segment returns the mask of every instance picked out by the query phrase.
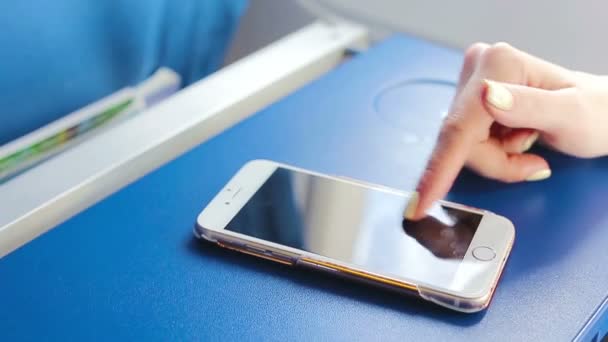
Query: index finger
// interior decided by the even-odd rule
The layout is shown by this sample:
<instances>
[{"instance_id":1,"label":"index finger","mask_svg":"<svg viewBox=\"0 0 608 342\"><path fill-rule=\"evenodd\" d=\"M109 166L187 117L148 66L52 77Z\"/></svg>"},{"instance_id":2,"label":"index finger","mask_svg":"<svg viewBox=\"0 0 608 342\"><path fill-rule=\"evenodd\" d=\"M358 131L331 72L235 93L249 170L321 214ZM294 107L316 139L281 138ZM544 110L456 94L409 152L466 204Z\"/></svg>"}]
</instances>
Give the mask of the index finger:
<instances>
[{"instance_id":1,"label":"index finger","mask_svg":"<svg viewBox=\"0 0 608 342\"><path fill-rule=\"evenodd\" d=\"M445 196L466 161L468 153L473 143L466 138L471 136L467 134L461 128L466 117L453 115L456 108L450 108L451 114L443 126L436 146L424 174L419 182L416 193L410 200L404 214L407 219L416 220L422 218L426 210L437 199ZM456 97L462 97L464 92L470 91L471 85L469 81L476 69L480 57L490 45L478 43L471 46L466 52L458 83Z\"/></svg>"},{"instance_id":2,"label":"index finger","mask_svg":"<svg viewBox=\"0 0 608 342\"><path fill-rule=\"evenodd\" d=\"M444 125L437 144L425 171L418 185L416 195L411 199L405 214L406 218L412 220L417 220L423 218L427 209L437 200L444 197L447 194L459 173L464 166L468 157L469 152L473 147L476 142L472 139L472 135L465 130L465 126L460 122L448 123Z\"/></svg>"}]
</instances>

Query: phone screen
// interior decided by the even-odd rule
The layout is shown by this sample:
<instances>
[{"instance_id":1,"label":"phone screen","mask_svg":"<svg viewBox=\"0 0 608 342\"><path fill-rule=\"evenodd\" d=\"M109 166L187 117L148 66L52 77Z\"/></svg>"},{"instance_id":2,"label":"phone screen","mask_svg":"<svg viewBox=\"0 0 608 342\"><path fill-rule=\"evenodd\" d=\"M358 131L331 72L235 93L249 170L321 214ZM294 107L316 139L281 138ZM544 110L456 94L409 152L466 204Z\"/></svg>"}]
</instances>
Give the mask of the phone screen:
<instances>
[{"instance_id":1,"label":"phone screen","mask_svg":"<svg viewBox=\"0 0 608 342\"><path fill-rule=\"evenodd\" d=\"M386 190L371 189L363 186L278 167L274 172L229 223L225 229L356 265L366 270L379 274L396 276L436 285L449 285L465 255L482 218L480 214L439 206L432 208L425 219L414 222L402 219L408 197Z\"/></svg>"}]
</instances>

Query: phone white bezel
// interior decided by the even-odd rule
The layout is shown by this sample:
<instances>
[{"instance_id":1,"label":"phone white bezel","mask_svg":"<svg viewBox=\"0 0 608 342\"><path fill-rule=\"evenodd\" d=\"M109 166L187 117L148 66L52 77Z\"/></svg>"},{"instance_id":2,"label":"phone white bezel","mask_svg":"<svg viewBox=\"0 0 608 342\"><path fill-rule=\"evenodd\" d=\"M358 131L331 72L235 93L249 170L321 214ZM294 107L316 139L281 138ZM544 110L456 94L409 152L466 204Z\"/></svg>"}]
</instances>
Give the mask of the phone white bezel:
<instances>
[{"instance_id":1,"label":"phone white bezel","mask_svg":"<svg viewBox=\"0 0 608 342\"><path fill-rule=\"evenodd\" d=\"M381 191L389 192L407 196L408 193L377 185L344 178L326 175L267 160L254 160L243 166L198 216L195 232L198 237L214 242L220 241L243 246L246 244L251 247L286 256L294 260L306 258L328 263L409 284L415 284L421 292L446 296L454 300L467 302L477 309L486 307L489 301L510 251L515 233L512 223L507 219L489 212L442 200L441 205L483 215L482 219L467 252L450 284L429 284L413 279L383 274L377 274L360 266L290 247L224 229L232 219L272 174L279 167L312 175L354 184ZM496 257L490 261L478 261L472 254L473 249L486 245L494 250Z\"/></svg>"}]
</instances>

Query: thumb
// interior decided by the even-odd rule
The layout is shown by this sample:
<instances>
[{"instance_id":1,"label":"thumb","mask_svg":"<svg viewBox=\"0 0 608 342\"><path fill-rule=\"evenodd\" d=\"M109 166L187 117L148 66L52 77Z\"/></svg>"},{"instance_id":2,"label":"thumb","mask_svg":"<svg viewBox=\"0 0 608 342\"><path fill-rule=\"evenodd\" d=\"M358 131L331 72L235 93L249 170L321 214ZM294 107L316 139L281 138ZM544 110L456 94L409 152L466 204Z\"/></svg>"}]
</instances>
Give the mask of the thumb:
<instances>
[{"instance_id":1,"label":"thumb","mask_svg":"<svg viewBox=\"0 0 608 342\"><path fill-rule=\"evenodd\" d=\"M511 128L530 128L550 132L567 125L571 122L572 114L580 111L575 88L566 88L558 90L548 90L488 80L484 80L484 87L482 87L482 99L487 111L498 123Z\"/></svg>"}]
</instances>

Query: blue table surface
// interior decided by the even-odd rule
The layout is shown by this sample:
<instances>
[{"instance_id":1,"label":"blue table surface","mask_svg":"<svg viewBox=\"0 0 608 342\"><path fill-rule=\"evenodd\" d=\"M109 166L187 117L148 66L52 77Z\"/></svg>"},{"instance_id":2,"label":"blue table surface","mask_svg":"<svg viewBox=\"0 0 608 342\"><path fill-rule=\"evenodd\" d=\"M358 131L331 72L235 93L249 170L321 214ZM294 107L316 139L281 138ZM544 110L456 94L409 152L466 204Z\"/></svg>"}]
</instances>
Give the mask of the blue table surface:
<instances>
[{"instance_id":1,"label":"blue table surface","mask_svg":"<svg viewBox=\"0 0 608 342\"><path fill-rule=\"evenodd\" d=\"M404 36L394 36L337 68L332 72L136 182L0 260L0 340L220 340L473 340L571 340L584 329L587 338L603 327L596 312L608 295L608 212L605 202L608 194L607 159L579 160L542 150L554 170L548 181L507 185L485 180L464 171L450 195L452 200L488 209L511 218L517 230L515 247L489 310L473 315L456 313L419 301L309 271L288 267L221 249L193 239L192 230L196 216L223 184L249 159L266 158L331 174L339 174L404 189L413 187L432 147L443 113L449 105L462 57L460 53Z\"/></svg>"}]
</instances>

